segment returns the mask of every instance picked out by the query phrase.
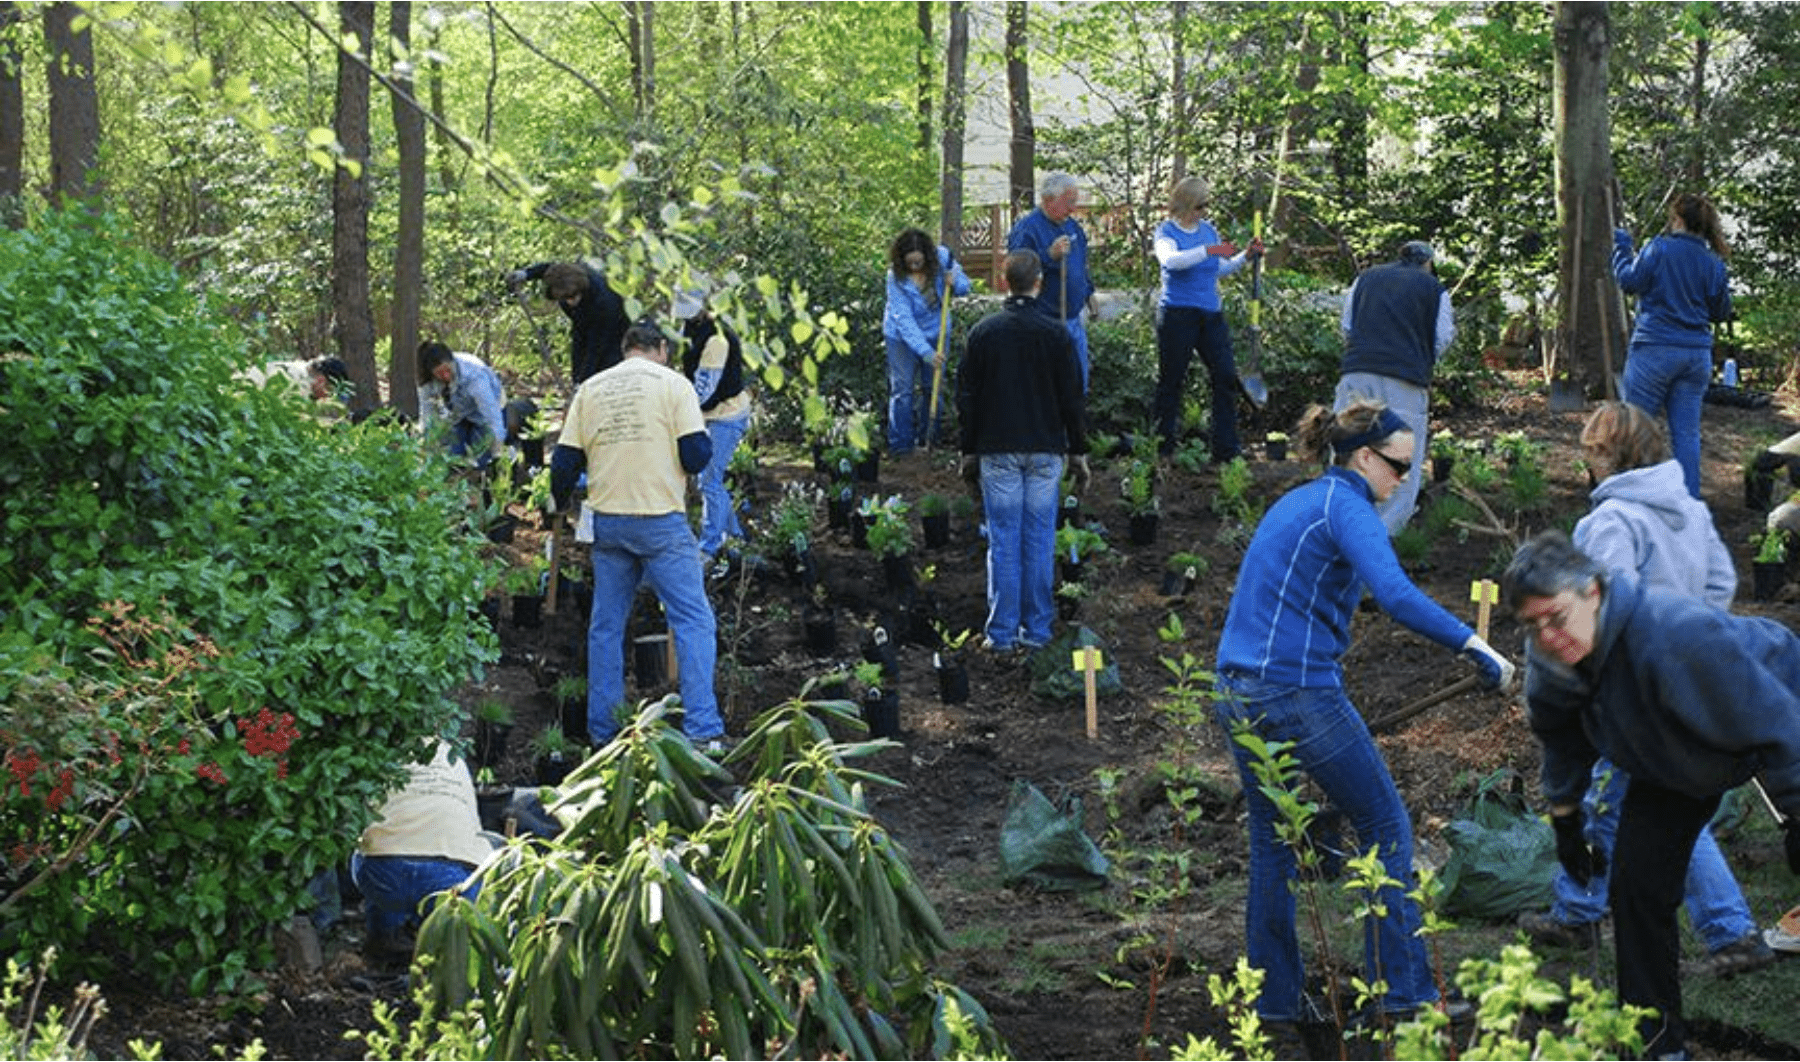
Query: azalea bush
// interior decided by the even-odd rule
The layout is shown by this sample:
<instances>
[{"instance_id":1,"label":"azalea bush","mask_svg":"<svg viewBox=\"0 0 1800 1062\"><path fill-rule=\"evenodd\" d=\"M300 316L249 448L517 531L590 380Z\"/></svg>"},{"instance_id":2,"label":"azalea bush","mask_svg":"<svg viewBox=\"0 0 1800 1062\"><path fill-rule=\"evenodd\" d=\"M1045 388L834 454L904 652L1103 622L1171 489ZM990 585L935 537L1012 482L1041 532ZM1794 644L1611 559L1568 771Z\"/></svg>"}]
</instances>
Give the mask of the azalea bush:
<instances>
[{"instance_id":1,"label":"azalea bush","mask_svg":"<svg viewBox=\"0 0 1800 1062\"><path fill-rule=\"evenodd\" d=\"M222 317L189 293L172 268L136 248L104 217L48 216L36 230L0 233L0 400L9 434L0 465L0 811L0 951L33 953L60 944L65 964L118 965L159 983L201 991L243 985L269 958L266 928L309 906L308 880L342 863L382 798L436 735L459 725L449 692L496 652L475 611L491 572L445 464L398 428L326 419L280 384L260 389L236 377L247 357Z\"/></svg>"}]
</instances>

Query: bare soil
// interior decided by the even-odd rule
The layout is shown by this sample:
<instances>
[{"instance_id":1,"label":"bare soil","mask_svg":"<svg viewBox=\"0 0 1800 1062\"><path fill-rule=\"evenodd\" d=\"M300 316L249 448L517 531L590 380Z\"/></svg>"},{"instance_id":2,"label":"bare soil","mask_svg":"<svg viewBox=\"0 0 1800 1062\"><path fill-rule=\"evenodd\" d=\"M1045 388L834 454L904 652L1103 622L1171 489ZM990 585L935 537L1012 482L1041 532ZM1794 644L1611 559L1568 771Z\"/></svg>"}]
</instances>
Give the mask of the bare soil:
<instances>
[{"instance_id":1,"label":"bare soil","mask_svg":"<svg viewBox=\"0 0 1800 1062\"><path fill-rule=\"evenodd\" d=\"M1242 951L1245 849L1240 800L1222 740L1210 725L1183 732L1162 708L1171 676L1160 659L1185 651L1210 664L1245 537L1231 535L1212 510L1218 473L1168 468L1160 490L1163 517L1154 546L1129 546L1116 462L1097 457L1083 518L1103 523L1113 552L1093 563L1080 621L1100 635L1124 689L1098 702L1098 738L1086 737L1083 704L1036 697L1020 661L974 650L967 654L973 694L965 704L940 704L930 648L909 643L900 648L903 740L873 763L900 785L872 795L876 814L903 843L957 945L942 958L942 974L980 998L1019 1058L1159 1058L1191 1034L1224 1036L1205 989L1207 973L1228 972ZM354 912L326 934L322 970L273 976L259 1012L234 1014L206 1003L145 995L124 984L106 986L111 1010L95 1040L101 1056L121 1056L128 1037L163 1041L166 1057L203 1057L260 1035L274 1058L361 1058L342 1032L367 1027L374 998L404 1004L399 986L370 978L359 954L360 924ZM840 613L838 654L816 659L805 651L799 616L808 592L778 573L721 585L714 595L723 637L734 650L721 664L719 684L734 729L814 676L854 661L863 632L886 617L894 601L873 558L841 531L825 531L822 511L814 547L820 575ZM1537 752L1518 706L1499 695L1470 692L1430 710L1379 740L1428 853L1443 850L1436 837L1479 778L1505 766L1534 780ZM1186 852L1189 894L1171 903L1140 899L1172 874L1126 857L1099 893L1042 893L1002 884L997 841L1009 792L1023 778L1054 799L1082 796L1088 832L1111 852ZM1475 441L1518 429L1546 446L1551 498L1513 527L1522 537L1548 526L1569 526L1586 507L1587 486L1576 441L1583 414L1549 412L1536 377L1522 373L1478 405L1438 412L1436 427ZM1739 466L1745 452L1795 429L1791 409L1745 410L1708 405L1704 419L1706 497L1740 567L1741 607L1794 622L1793 600L1751 603L1748 536L1764 515L1745 508ZM570 666L585 623L566 603L537 630L501 623L504 658L465 699L503 696L518 710L520 726L502 776L525 785L532 778L523 738L557 717L544 683ZM1468 668L1380 614L1360 615L1347 664L1352 698L1369 719L1381 717L1468 674ZM956 520L948 546L917 554L946 629L979 629L984 615L983 547L976 526ZM1502 536L1441 537L1409 571L1440 602L1473 620L1470 581L1498 575L1506 553ZM881 465L879 491L916 500L927 491L958 495L954 455L941 451ZM1178 824L1169 813L1164 768L1181 757L1210 776L1198 822ZM792 480L817 481L808 460L764 455L756 484L758 513ZM1265 504L1313 473L1296 462L1267 462L1256 452L1254 494ZM1209 561L1193 592L1173 599L1159 593L1165 559L1180 549ZM1492 950L1497 934L1458 934L1443 943L1447 959ZM1750 1057L1732 1030L1715 1030L1697 1057ZM1490 641L1510 653L1521 644L1521 630L1496 613ZM1164 645L1157 630L1173 612L1186 629L1179 645ZM511 548L520 553L541 547L541 535L528 529ZM1423 503L1429 507L1448 488L1431 486Z\"/></svg>"}]
</instances>

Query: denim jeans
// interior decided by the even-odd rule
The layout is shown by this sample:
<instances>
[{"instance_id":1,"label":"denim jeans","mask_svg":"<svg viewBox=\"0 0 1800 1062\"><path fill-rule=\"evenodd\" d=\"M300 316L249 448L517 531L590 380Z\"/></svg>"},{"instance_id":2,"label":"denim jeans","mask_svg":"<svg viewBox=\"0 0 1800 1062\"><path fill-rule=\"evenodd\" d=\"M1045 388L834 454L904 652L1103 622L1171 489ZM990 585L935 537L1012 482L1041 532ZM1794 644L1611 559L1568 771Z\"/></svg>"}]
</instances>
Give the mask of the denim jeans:
<instances>
[{"instance_id":1,"label":"denim jeans","mask_svg":"<svg viewBox=\"0 0 1800 1062\"><path fill-rule=\"evenodd\" d=\"M1740 888L1709 827L1700 832L1684 878L1684 897L1691 925L1708 950L1716 952L1753 932L1758 927ZM1622 770L1603 758L1595 763L1592 782L1584 799L1585 828L1589 842L1606 855L1610 870L1620 815L1631 779ZM1607 913L1608 874L1598 875L1583 889L1559 866L1554 876L1552 917L1567 925L1580 925L1597 921Z\"/></svg>"},{"instance_id":2,"label":"denim jeans","mask_svg":"<svg viewBox=\"0 0 1800 1062\"><path fill-rule=\"evenodd\" d=\"M1239 384L1230 332L1222 313L1191 307L1166 307L1157 335L1159 370L1153 406L1163 454L1172 453L1177 442L1183 394L1193 354L1198 350L1208 370L1211 399L1211 459L1216 462L1228 461L1239 454L1240 446L1236 423L1236 403Z\"/></svg>"},{"instance_id":3,"label":"denim jeans","mask_svg":"<svg viewBox=\"0 0 1800 1062\"><path fill-rule=\"evenodd\" d=\"M1652 414L1666 417L1673 455L1681 466L1688 491L1694 498L1700 498L1700 423L1704 396L1711 378L1712 358L1710 347L1703 348L1632 344L1623 374L1625 400Z\"/></svg>"},{"instance_id":4,"label":"denim jeans","mask_svg":"<svg viewBox=\"0 0 1800 1062\"><path fill-rule=\"evenodd\" d=\"M436 893L459 889L464 897L473 900L479 891L479 882L469 879L474 868L454 860L401 856L366 856L359 852L352 854L351 877L363 896L367 928L371 936L392 934L421 921L421 904Z\"/></svg>"},{"instance_id":5,"label":"denim jeans","mask_svg":"<svg viewBox=\"0 0 1800 1062\"><path fill-rule=\"evenodd\" d=\"M447 452L452 456L473 458L478 467L486 468L494 457L494 439L484 425L474 420L463 420L449 427L446 438Z\"/></svg>"},{"instance_id":6,"label":"denim jeans","mask_svg":"<svg viewBox=\"0 0 1800 1062\"><path fill-rule=\"evenodd\" d=\"M1065 320L1065 326L1074 343L1079 364L1083 393L1087 394L1090 376L1090 354L1084 315L1078 314Z\"/></svg>"},{"instance_id":7,"label":"denim jeans","mask_svg":"<svg viewBox=\"0 0 1800 1062\"><path fill-rule=\"evenodd\" d=\"M1055 519L1064 458L1054 453L982 454L980 479L988 533L987 582L989 611L984 634L995 647L1006 649L1021 643L1039 647L1050 642L1054 614Z\"/></svg>"},{"instance_id":8,"label":"denim jeans","mask_svg":"<svg viewBox=\"0 0 1800 1062\"><path fill-rule=\"evenodd\" d=\"M594 595L588 640L588 724L591 740L604 744L620 730L619 709L624 703L624 641L628 617L640 583L647 582L662 604L675 644L685 732L695 742L723 735L724 729L713 686L717 650L715 617L705 593L702 558L684 512L642 516L595 514L592 551Z\"/></svg>"},{"instance_id":9,"label":"denim jeans","mask_svg":"<svg viewBox=\"0 0 1800 1062\"><path fill-rule=\"evenodd\" d=\"M939 430L944 397L940 395L937 407L928 418L925 408L930 404L935 371L931 360L922 360L899 340L889 337L886 342L888 385L889 389L887 443L890 456L906 455L929 438L936 439Z\"/></svg>"},{"instance_id":10,"label":"denim jeans","mask_svg":"<svg viewBox=\"0 0 1800 1062\"><path fill-rule=\"evenodd\" d=\"M1276 809L1251 770L1252 754L1230 738L1233 726L1245 722L1264 740L1286 742L1301 768L1351 821L1363 846L1378 845L1387 874L1403 884L1378 894L1389 914L1365 925L1364 956L1367 978L1387 980L1381 1008L1394 1012L1430 1003L1438 999L1415 905L1403 893L1414 886L1412 832L1409 816L1363 720L1341 688L1298 688L1269 684L1241 674L1221 674L1214 715L1227 734L1247 802L1250 852L1245 944L1250 964L1265 971L1266 979L1257 1010L1264 1020L1294 1021L1301 1017L1305 975L1296 922L1296 898L1289 888L1297 873L1296 854L1276 836Z\"/></svg>"},{"instance_id":11,"label":"denim jeans","mask_svg":"<svg viewBox=\"0 0 1800 1062\"><path fill-rule=\"evenodd\" d=\"M731 495L725 484L725 475L732 456L748 428L750 417L747 413L740 417L706 421L707 429L712 445L712 458L698 477L703 506L702 525L699 543L700 551L710 559L718 553L727 537L743 538L743 533Z\"/></svg>"}]
</instances>

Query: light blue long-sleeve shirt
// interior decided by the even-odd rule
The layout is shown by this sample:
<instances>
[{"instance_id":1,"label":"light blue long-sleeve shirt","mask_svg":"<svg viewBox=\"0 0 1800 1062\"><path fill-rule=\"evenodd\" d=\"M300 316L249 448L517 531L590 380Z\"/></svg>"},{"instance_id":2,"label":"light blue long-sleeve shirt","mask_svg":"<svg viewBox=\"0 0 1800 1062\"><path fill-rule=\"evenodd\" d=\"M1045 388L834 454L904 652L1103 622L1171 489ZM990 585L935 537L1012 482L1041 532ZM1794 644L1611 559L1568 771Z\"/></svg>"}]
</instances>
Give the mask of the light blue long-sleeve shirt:
<instances>
[{"instance_id":1,"label":"light blue long-sleeve shirt","mask_svg":"<svg viewBox=\"0 0 1800 1062\"><path fill-rule=\"evenodd\" d=\"M496 448L505 442L507 435L503 412L504 400L502 383L493 369L472 355L456 352L453 356L456 368L455 377L449 385L433 380L422 386L419 392L421 419L428 432L437 420L446 420L451 426L471 419L484 426L492 435Z\"/></svg>"},{"instance_id":2,"label":"light blue long-sleeve shirt","mask_svg":"<svg viewBox=\"0 0 1800 1062\"><path fill-rule=\"evenodd\" d=\"M970 279L952 256L948 248L940 245L938 249L939 269L934 291L931 298L908 278L897 277L891 269L886 277L886 305L883 318L884 338L897 340L922 360L931 360L935 355L944 320L942 315L948 313L948 300L945 296L946 286L954 296L967 295L971 289Z\"/></svg>"}]
</instances>

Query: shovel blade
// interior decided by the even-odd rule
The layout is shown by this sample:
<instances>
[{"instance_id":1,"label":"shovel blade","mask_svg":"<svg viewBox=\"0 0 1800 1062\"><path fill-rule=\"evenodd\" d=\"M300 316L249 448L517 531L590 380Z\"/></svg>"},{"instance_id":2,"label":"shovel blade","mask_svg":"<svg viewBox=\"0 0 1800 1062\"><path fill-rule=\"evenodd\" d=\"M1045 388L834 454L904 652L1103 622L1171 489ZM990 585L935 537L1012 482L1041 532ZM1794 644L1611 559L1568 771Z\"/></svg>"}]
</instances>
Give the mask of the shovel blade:
<instances>
[{"instance_id":1,"label":"shovel blade","mask_svg":"<svg viewBox=\"0 0 1800 1062\"><path fill-rule=\"evenodd\" d=\"M1260 374L1253 373L1240 378L1240 387L1244 395L1256 409L1260 411L1266 407L1269 399L1269 391Z\"/></svg>"}]
</instances>

